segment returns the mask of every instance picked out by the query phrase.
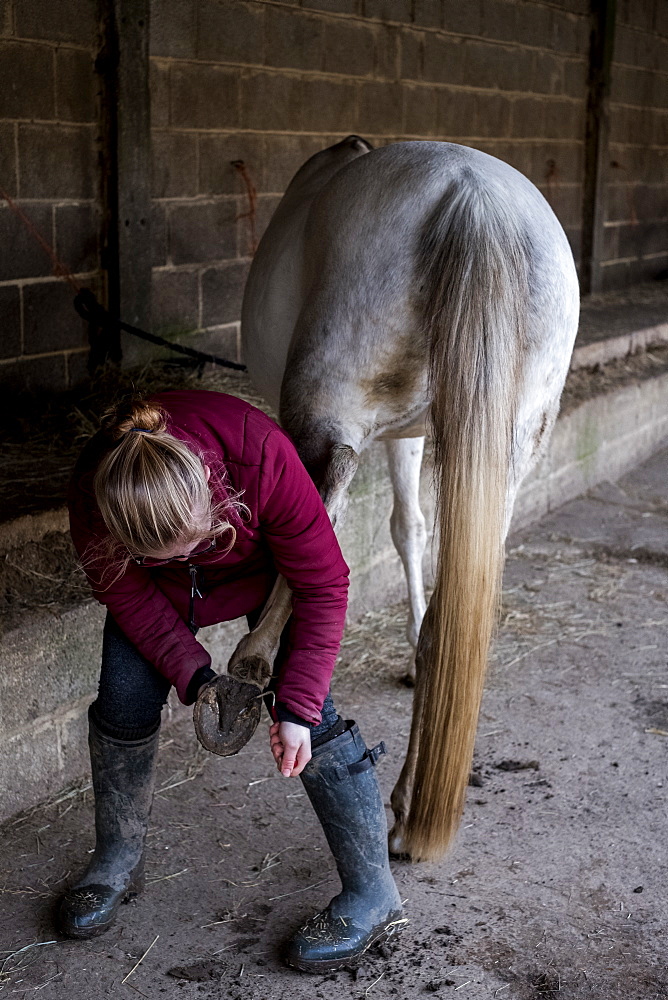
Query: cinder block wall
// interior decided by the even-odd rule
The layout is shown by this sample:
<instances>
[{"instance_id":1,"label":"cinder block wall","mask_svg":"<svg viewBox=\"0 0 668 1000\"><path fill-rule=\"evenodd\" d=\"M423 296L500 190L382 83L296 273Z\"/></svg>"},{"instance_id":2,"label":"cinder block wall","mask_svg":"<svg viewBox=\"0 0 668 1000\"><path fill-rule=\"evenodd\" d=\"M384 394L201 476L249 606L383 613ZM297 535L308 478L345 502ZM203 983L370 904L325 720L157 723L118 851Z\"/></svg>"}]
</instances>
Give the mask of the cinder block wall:
<instances>
[{"instance_id":1,"label":"cinder block wall","mask_svg":"<svg viewBox=\"0 0 668 1000\"><path fill-rule=\"evenodd\" d=\"M612 73L610 147L606 200L605 257L602 270L604 287L613 288L661 275L668 276L668 92L668 3L664 0L621 0L618 11Z\"/></svg>"},{"instance_id":2,"label":"cinder block wall","mask_svg":"<svg viewBox=\"0 0 668 1000\"><path fill-rule=\"evenodd\" d=\"M303 0L282 3L202 0L197 6L185 0L153 0L151 33L155 218L154 322L170 332L196 328L195 341L238 358L238 316L243 285L252 254L253 237L260 235L293 173L309 155L354 131L378 145L403 139L446 139L475 146L511 162L541 188L559 216L579 257L589 20L587 0L568 0L560 5L526 0ZM258 195L253 235L244 179L230 161L242 160Z\"/></svg>"},{"instance_id":3,"label":"cinder block wall","mask_svg":"<svg viewBox=\"0 0 668 1000\"><path fill-rule=\"evenodd\" d=\"M240 298L254 246L294 171L310 154L354 131L379 144L405 139L446 139L477 146L514 164L542 189L565 227L577 260L580 254L589 35L589 0L153 0L151 10L151 88L153 153L153 326L159 332L238 358ZM20 205L82 283L105 292L101 267L102 215L101 100L95 61L100 52L102 0L4 0L0 7L0 184ZM610 287L660 273L666 266L668 103L668 10L665 0L619 0L613 91L605 279ZM80 380L86 368L85 331L71 308L71 290L53 277L49 260L0 198L0 382L13 388L59 390ZM246 179L230 162L243 160ZM257 194L252 212L248 184Z\"/></svg>"},{"instance_id":4,"label":"cinder block wall","mask_svg":"<svg viewBox=\"0 0 668 1000\"><path fill-rule=\"evenodd\" d=\"M100 46L97 0L58 0L57 4L36 0L8 0L0 5L0 186L19 205L81 283L99 289L101 281L99 252L100 214L99 190L97 80L93 65ZM84 327L71 307L73 293L67 285L53 277L51 261L0 196L0 382L18 389L46 387L56 392L80 380L85 370L87 347Z\"/></svg>"}]
</instances>

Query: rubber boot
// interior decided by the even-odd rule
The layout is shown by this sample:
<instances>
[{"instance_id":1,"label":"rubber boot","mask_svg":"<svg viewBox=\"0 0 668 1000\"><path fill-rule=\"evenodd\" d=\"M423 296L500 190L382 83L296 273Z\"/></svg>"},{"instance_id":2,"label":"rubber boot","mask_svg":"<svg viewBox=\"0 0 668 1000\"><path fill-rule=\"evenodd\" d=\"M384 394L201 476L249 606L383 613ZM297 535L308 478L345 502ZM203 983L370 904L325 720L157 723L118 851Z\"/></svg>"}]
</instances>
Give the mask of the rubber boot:
<instances>
[{"instance_id":1,"label":"rubber boot","mask_svg":"<svg viewBox=\"0 0 668 1000\"><path fill-rule=\"evenodd\" d=\"M401 900L389 867L386 816L375 771L378 757L385 752L384 743L368 751L355 723L349 722L344 732L313 750L312 758L300 777L322 827L335 860L342 885L342 892L332 900L325 910L308 919L288 943L284 955L287 964L306 972L322 973L356 965L371 946L386 939L408 922L403 916Z\"/></svg>"},{"instance_id":2,"label":"rubber boot","mask_svg":"<svg viewBox=\"0 0 668 1000\"><path fill-rule=\"evenodd\" d=\"M96 847L90 865L76 884L68 890L61 903L59 914L59 927L64 934L77 938L89 938L102 933L111 926L121 904L140 892L144 884L144 846L153 796L159 729L149 736L133 741L124 741L112 738L99 731L89 711L89 744L95 802Z\"/></svg>"}]
</instances>

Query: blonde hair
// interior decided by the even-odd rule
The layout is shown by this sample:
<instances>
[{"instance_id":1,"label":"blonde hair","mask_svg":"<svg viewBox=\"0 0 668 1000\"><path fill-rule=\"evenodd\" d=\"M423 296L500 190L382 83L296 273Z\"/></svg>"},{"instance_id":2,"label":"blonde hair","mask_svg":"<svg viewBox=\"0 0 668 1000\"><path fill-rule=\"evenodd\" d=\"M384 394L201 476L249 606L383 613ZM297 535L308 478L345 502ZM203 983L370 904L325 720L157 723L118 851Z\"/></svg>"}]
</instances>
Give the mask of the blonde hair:
<instances>
[{"instance_id":1,"label":"blonde hair","mask_svg":"<svg viewBox=\"0 0 668 1000\"><path fill-rule=\"evenodd\" d=\"M183 442L168 432L166 414L155 402L132 399L113 407L102 416L102 430L114 445L101 461L94 478L94 492L100 512L113 542L123 547L130 556L143 556L160 557L160 553L178 543L189 543L231 533L227 551L234 545L236 530L229 520L232 507L245 509L236 495L222 503L214 503L215 479L209 484L203 457L195 453Z\"/></svg>"}]
</instances>

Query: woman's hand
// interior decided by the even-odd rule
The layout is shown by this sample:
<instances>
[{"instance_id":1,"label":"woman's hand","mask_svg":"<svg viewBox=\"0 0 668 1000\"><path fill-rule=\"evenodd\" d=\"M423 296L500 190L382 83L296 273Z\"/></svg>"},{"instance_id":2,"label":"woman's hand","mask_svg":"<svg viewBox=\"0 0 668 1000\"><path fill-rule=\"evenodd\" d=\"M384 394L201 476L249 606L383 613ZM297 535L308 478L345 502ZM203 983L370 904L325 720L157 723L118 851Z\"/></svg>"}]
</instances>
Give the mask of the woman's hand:
<instances>
[{"instance_id":1,"label":"woman's hand","mask_svg":"<svg viewBox=\"0 0 668 1000\"><path fill-rule=\"evenodd\" d=\"M290 722L275 722L270 727L270 747L280 773L285 777L298 776L311 758L310 731L307 727Z\"/></svg>"}]
</instances>

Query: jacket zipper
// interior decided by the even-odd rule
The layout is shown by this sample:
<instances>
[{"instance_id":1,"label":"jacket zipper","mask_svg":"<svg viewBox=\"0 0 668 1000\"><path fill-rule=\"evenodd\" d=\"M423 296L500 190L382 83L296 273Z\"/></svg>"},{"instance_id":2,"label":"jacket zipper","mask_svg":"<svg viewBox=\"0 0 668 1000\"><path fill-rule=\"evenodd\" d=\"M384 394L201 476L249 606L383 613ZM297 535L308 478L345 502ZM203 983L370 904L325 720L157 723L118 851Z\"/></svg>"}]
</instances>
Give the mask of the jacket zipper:
<instances>
[{"instance_id":1,"label":"jacket zipper","mask_svg":"<svg viewBox=\"0 0 668 1000\"><path fill-rule=\"evenodd\" d=\"M191 581L190 603L189 614L189 628L194 634L197 630L197 626L195 620L195 596L202 598L202 594L199 588L197 578L197 566L190 564L188 565Z\"/></svg>"}]
</instances>

